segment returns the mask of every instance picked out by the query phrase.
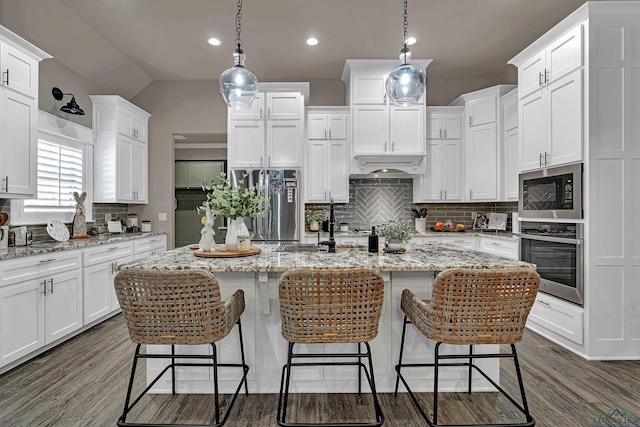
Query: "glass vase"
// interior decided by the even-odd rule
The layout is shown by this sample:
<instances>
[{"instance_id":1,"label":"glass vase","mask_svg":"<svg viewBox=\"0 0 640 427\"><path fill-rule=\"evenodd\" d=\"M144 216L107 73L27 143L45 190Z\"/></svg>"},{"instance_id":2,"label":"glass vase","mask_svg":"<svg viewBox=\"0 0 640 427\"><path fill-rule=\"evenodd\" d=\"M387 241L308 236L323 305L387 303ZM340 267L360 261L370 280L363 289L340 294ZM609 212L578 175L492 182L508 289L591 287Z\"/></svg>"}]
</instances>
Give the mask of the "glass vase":
<instances>
[{"instance_id":1,"label":"glass vase","mask_svg":"<svg viewBox=\"0 0 640 427\"><path fill-rule=\"evenodd\" d=\"M234 219L230 219L229 222L225 239L225 246L227 250L232 250L234 251L238 249L238 235L249 235L248 229L244 221L244 217L237 217Z\"/></svg>"}]
</instances>

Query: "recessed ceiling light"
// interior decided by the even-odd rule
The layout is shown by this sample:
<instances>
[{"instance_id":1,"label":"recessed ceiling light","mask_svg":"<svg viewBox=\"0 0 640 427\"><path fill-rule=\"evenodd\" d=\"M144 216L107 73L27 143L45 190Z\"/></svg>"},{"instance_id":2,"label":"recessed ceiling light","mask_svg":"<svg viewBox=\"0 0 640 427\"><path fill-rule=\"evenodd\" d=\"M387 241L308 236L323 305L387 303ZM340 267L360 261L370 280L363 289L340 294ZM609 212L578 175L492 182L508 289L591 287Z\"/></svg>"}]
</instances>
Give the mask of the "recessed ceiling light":
<instances>
[{"instance_id":1,"label":"recessed ceiling light","mask_svg":"<svg viewBox=\"0 0 640 427\"><path fill-rule=\"evenodd\" d=\"M208 43L213 46L219 46L221 43L219 39L215 38L210 38L209 40L208 38Z\"/></svg>"},{"instance_id":2,"label":"recessed ceiling light","mask_svg":"<svg viewBox=\"0 0 640 427\"><path fill-rule=\"evenodd\" d=\"M408 37L406 40L406 44L409 45L413 45L415 44L417 40L413 37Z\"/></svg>"},{"instance_id":3,"label":"recessed ceiling light","mask_svg":"<svg viewBox=\"0 0 640 427\"><path fill-rule=\"evenodd\" d=\"M318 44L319 40L314 37L310 37L312 38L307 39L306 43L310 46L314 46Z\"/></svg>"}]
</instances>

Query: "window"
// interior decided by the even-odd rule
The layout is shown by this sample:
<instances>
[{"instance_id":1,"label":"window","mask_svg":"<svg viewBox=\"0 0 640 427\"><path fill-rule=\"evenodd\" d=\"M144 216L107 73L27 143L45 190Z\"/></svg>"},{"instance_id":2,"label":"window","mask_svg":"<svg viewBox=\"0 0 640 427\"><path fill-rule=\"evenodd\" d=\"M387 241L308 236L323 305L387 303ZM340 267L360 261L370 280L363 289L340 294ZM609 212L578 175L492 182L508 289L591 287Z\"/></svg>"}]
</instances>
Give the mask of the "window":
<instances>
[{"instance_id":1,"label":"window","mask_svg":"<svg viewBox=\"0 0 640 427\"><path fill-rule=\"evenodd\" d=\"M64 222L71 222L75 213L76 202L73 193L86 191L85 210L86 220L92 220L92 178L92 131L76 124L40 111L37 151L37 199L17 200L12 202L13 223L20 224L37 224L44 223L49 219L57 218Z\"/></svg>"}]
</instances>

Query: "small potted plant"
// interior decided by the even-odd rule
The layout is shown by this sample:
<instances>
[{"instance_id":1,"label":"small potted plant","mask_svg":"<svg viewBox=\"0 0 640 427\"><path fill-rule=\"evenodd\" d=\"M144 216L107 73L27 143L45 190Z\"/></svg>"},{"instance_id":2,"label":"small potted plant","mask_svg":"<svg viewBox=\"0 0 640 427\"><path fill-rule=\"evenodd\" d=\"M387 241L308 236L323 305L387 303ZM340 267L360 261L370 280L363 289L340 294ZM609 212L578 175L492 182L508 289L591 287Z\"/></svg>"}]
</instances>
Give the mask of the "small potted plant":
<instances>
[{"instance_id":1,"label":"small potted plant","mask_svg":"<svg viewBox=\"0 0 640 427\"><path fill-rule=\"evenodd\" d=\"M324 218L324 217L320 211L309 211L306 216L310 231L319 231L320 227L320 223Z\"/></svg>"},{"instance_id":2,"label":"small potted plant","mask_svg":"<svg viewBox=\"0 0 640 427\"><path fill-rule=\"evenodd\" d=\"M386 241L389 249L394 250L401 249L404 243L410 240L410 229L407 221L400 219L396 219L380 226L380 235L386 238Z\"/></svg>"}]
</instances>

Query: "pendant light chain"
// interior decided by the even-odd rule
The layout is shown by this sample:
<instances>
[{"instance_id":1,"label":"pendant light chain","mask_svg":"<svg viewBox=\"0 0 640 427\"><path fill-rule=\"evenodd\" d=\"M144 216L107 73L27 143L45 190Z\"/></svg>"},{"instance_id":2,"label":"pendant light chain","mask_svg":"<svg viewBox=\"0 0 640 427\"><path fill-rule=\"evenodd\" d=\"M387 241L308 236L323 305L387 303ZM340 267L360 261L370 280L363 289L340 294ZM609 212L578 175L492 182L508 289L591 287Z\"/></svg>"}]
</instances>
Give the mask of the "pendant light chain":
<instances>
[{"instance_id":1,"label":"pendant light chain","mask_svg":"<svg viewBox=\"0 0 640 427\"><path fill-rule=\"evenodd\" d=\"M407 44L408 34L408 0L404 0L404 35L403 44L406 49Z\"/></svg>"},{"instance_id":2,"label":"pendant light chain","mask_svg":"<svg viewBox=\"0 0 640 427\"><path fill-rule=\"evenodd\" d=\"M403 30L404 28L403 49L403 54L404 56L403 63L407 64L407 50L408 28L408 0L404 0L404 23Z\"/></svg>"},{"instance_id":3,"label":"pendant light chain","mask_svg":"<svg viewBox=\"0 0 640 427\"><path fill-rule=\"evenodd\" d=\"M237 3L236 27L236 39L235 41L237 45L238 50L241 50L242 41L241 38L241 19L242 15L241 12L242 4L242 0L238 0Z\"/></svg>"}]
</instances>

